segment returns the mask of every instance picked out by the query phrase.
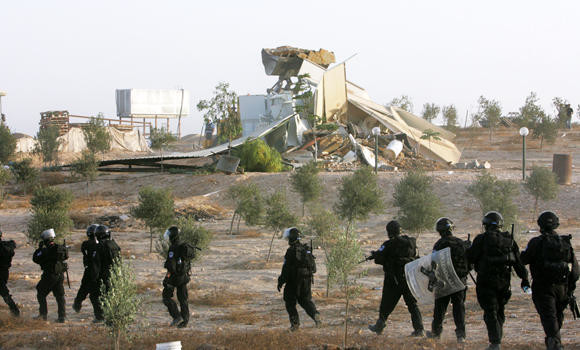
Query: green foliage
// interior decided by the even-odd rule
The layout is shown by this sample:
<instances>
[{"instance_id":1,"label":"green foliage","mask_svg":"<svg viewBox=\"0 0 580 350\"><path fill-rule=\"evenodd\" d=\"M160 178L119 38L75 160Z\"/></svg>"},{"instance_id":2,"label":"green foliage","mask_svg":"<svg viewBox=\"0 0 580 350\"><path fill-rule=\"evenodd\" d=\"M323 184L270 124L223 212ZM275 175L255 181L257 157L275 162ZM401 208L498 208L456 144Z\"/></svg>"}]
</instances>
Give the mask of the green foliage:
<instances>
[{"instance_id":1,"label":"green foliage","mask_svg":"<svg viewBox=\"0 0 580 350\"><path fill-rule=\"evenodd\" d=\"M441 134L431 129L426 129L425 131L424 129L422 136L419 138L423 139L427 139L429 143L429 148L431 148L431 140L433 139L439 141L442 139L439 137Z\"/></svg>"},{"instance_id":2,"label":"green foliage","mask_svg":"<svg viewBox=\"0 0 580 350\"><path fill-rule=\"evenodd\" d=\"M440 107L438 106L434 103L425 103L423 106L423 110L422 115L423 119L428 120L426 121L432 122L432 120L436 119L440 111Z\"/></svg>"},{"instance_id":3,"label":"green foliage","mask_svg":"<svg viewBox=\"0 0 580 350\"><path fill-rule=\"evenodd\" d=\"M281 231L282 229L294 226L298 223L298 219L290 210L287 203L285 192L281 191L277 191L270 196L270 197L266 199L266 214L264 222L266 227L272 229L273 233L267 258L269 262L273 242L275 235Z\"/></svg>"},{"instance_id":4,"label":"green foliage","mask_svg":"<svg viewBox=\"0 0 580 350\"><path fill-rule=\"evenodd\" d=\"M34 153L42 155L43 162L56 164L57 159L58 155L58 148L61 142L58 140L59 134L59 127L54 125L49 126L40 128L35 138L37 142Z\"/></svg>"},{"instance_id":5,"label":"green foliage","mask_svg":"<svg viewBox=\"0 0 580 350\"><path fill-rule=\"evenodd\" d=\"M180 217L177 221L177 226L180 232L179 236L180 238L180 242L191 244L193 246L201 249L201 251L196 251L195 257L192 261L192 263L199 260L202 254L208 247L214 235L210 231L199 224L192 215L187 217ZM164 239L163 234L161 234L156 245L156 250L163 259L166 259L170 243L170 242Z\"/></svg>"},{"instance_id":6,"label":"green foliage","mask_svg":"<svg viewBox=\"0 0 580 350\"><path fill-rule=\"evenodd\" d=\"M334 123L323 123L325 124L321 124L316 127L319 130L324 130L332 132L337 130L339 127L339 125Z\"/></svg>"},{"instance_id":7,"label":"green foliage","mask_svg":"<svg viewBox=\"0 0 580 350\"><path fill-rule=\"evenodd\" d=\"M248 226L254 226L262 223L265 207L265 202L260 190L257 185L253 183L246 184L240 184L232 186L228 189L228 197L234 201L236 207L235 208L230 227L230 234L232 233L233 225L236 215L240 218L243 218ZM239 226L238 228L238 234L239 232Z\"/></svg>"},{"instance_id":8,"label":"green foliage","mask_svg":"<svg viewBox=\"0 0 580 350\"><path fill-rule=\"evenodd\" d=\"M109 287L101 283L99 301L102 306L105 325L109 330L114 342L114 347L116 350L120 349L120 341L122 337L126 335L130 327L136 320L138 314L144 302L138 294L135 274L132 268L119 257L114 262L110 269L110 274Z\"/></svg>"},{"instance_id":9,"label":"green foliage","mask_svg":"<svg viewBox=\"0 0 580 350\"><path fill-rule=\"evenodd\" d=\"M86 150L82 152L81 157L76 160L71 166L72 173L78 176L87 180L87 181L95 179L98 173L98 168L99 162L93 152Z\"/></svg>"},{"instance_id":10,"label":"green foliage","mask_svg":"<svg viewBox=\"0 0 580 350\"><path fill-rule=\"evenodd\" d=\"M567 113L567 107L569 103L566 99L559 97L554 97L552 101L553 105L556 110L556 120L559 127L564 127L568 118Z\"/></svg>"},{"instance_id":11,"label":"green foliage","mask_svg":"<svg viewBox=\"0 0 580 350\"><path fill-rule=\"evenodd\" d=\"M58 238L65 238L70 234L69 230L73 228L73 223L68 214L72 204L73 196L71 192L55 187L37 187L34 192L30 202L32 209L32 217L28 224L27 233L28 241L32 243L40 241L40 235L45 229L53 228Z\"/></svg>"},{"instance_id":12,"label":"green foliage","mask_svg":"<svg viewBox=\"0 0 580 350\"><path fill-rule=\"evenodd\" d=\"M382 199L382 191L377 183L377 177L369 166L363 166L352 174L341 179L341 185L339 189L339 201L334 205L334 210L340 218L346 220L348 224L347 230L351 229L355 220L366 220L370 213L380 213L384 207Z\"/></svg>"},{"instance_id":13,"label":"green foliage","mask_svg":"<svg viewBox=\"0 0 580 350\"><path fill-rule=\"evenodd\" d=\"M541 122L542 119L547 117L543 109L539 104L539 99L535 92L531 92L529 96L526 98L524 106L520 107L519 112L515 119L516 124L521 127L527 127L533 129L536 127L537 123Z\"/></svg>"},{"instance_id":14,"label":"green foliage","mask_svg":"<svg viewBox=\"0 0 580 350\"><path fill-rule=\"evenodd\" d=\"M502 111L500 103L496 100L491 100L487 99L483 96L480 96L478 100L479 108L476 119L485 122L490 131L490 141L491 141L494 127L499 123Z\"/></svg>"},{"instance_id":15,"label":"green foliage","mask_svg":"<svg viewBox=\"0 0 580 350\"><path fill-rule=\"evenodd\" d=\"M449 128L455 128L457 124L457 112L456 108L453 104L451 105L442 107L442 115L446 125Z\"/></svg>"},{"instance_id":16,"label":"green foliage","mask_svg":"<svg viewBox=\"0 0 580 350\"><path fill-rule=\"evenodd\" d=\"M550 170L542 167L534 166L530 175L526 179L524 186L528 193L533 196L535 200L534 209L534 217L537 210L538 200L548 201L557 198L559 187L557 183L557 175Z\"/></svg>"},{"instance_id":17,"label":"green foliage","mask_svg":"<svg viewBox=\"0 0 580 350\"><path fill-rule=\"evenodd\" d=\"M505 223L515 223L517 218L518 210L517 206L514 204L513 199L519 192L519 188L516 182L509 180L500 180L496 177L484 171L481 175L477 176L476 180L467 187L468 193L475 197L479 204L482 214L492 211L497 211L502 214Z\"/></svg>"},{"instance_id":18,"label":"green foliage","mask_svg":"<svg viewBox=\"0 0 580 350\"><path fill-rule=\"evenodd\" d=\"M21 185L25 193L34 186L39 174L37 169L32 166L32 159L27 158L22 160L11 163L10 169L17 183Z\"/></svg>"},{"instance_id":19,"label":"green foliage","mask_svg":"<svg viewBox=\"0 0 580 350\"><path fill-rule=\"evenodd\" d=\"M298 169L290 175L290 183L294 191L300 195L302 202L302 216L304 216L304 208L306 203L317 199L322 191L322 185L318 176L319 170L315 162L309 162Z\"/></svg>"},{"instance_id":20,"label":"green foliage","mask_svg":"<svg viewBox=\"0 0 580 350\"><path fill-rule=\"evenodd\" d=\"M235 153L236 156L240 158L240 166L244 168L245 171L256 172L277 172L282 171L283 167L282 160L280 153L266 144L262 139L255 139L250 141L248 140L241 145Z\"/></svg>"},{"instance_id":21,"label":"green foliage","mask_svg":"<svg viewBox=\"0 0 580 350\"><path fill-rule=\"evenodd\" d=\"M0 167L0 203L2 203L5 197L5 194L4 187L12 177L12 173L11 172L8 168L1 166Z\"/></svg>"},{"instance_id":22,"label":"green foliage","mask_svg":"<svg viewBox=\"0 0 580 350\"><path fill-rule=\"evenodd\" d=\"M16 146L16 139L8 127L8 126L4 124L0 124L0 163L6 164L15 152Z\"/></svg>"},{"instance_id":23,"label":"green foliage","mask_svg":"<svg viewBox=\"0 0 580 350\"><path fill-rule=\"evenodd\" d=\"M197 105L197 109L201 112L204 112L204 122L212 122L217 125L218 141L221 142L234 139L241 135L242 130L240 117L236 107L238 97L236 93L230 89L229 83L221 82L215 88L214 93L214 97L208 100L200 100Z\"/></svg>"},{"instance_id":24,"label":"green foliage","mask_svg":"<svg viewBox=\"0 0 580 350\"><path fill-rule=\"evenodd\" d=\"M111 146L112 136L107 131L103 118L100 116L96 117L92 117L89 122L85 124L83 128L83 132L87 146L88 150L92 153L103 153L110 150Z\"/></svg>"},{"instance_id":25,"label":"green foliage","mask_svg":"<svg viewBox=\"0 0 580 350\"><path fill-rule=\"evenodd\" d=\"M176 137L163 127L159 129L155 128L151 130L150 139L150 147L156 150L160 150L163 152L164 148L172 142L176 141Z\"/></svg>"},{"instance_id":26,"label":"green foliage","mask_svg":"<svg viewBox=\"0 0 580 350\"><path fill-rule=\"evenodd\" d=\"M419 171L412 171L407 173L395 187L394 196L394 205L399 208L398 215L399 222L404 229L414 232L420 232L425 229L432 227L433 223L440 214L440 203L439 198L433 191L433 182L432 178Z\"/></svg>"},{"instance_id":27,"label":"green foliage","mask_svg":"<svg viewBox=\"0 0 580 350\"><path fill-rule=\"evenodd\" d=\"M543 144L544 140L551 144L555 142L557 136L558 128L558 122L554 121L548 116L544 114L539 122L535 124L532 135L535 138L540 138L540 150L544 149L543 148Z\"/></svg>"},{"instance_id":28,"label":"green foliage","mask_svg":"<svg viewBox=\"0 0 580 350\"><path fill-rule=\"evenodd\" d=\"M350 235L347 231L339 234L335 243L332 247L328 255L328 260L327 265L328 271L328 275L331 285L338 285L344 294L345 302L343 345L344 349L347 346L348 324L350 300L360 292L360 286L357 282L357 276L353 274L358 264L363 258L363 253L359 243L353 235Z\"/></svg>"},{"instance_id":29,"label":"green foliage","mask_svg":"<svg viewBox=\"0 0 580 350\"><path fill-rule=\"evenodd\" d=\"M154 231L159 231L169 226L174 218L174 202L170 191L162 188L154 188L151 186L145 186L139 192L139 205L131 209L132 215L137 218L143 220L150 231L150 254L152 250L153 235Z\"/></svg>"},{"instance_id":30,"label":"green foliage","mask_svg":"<svg viewBox=\"0 0 580 350\"><path fill-rule=\"evenodd\" d=\"M386 106L396 106L408 112L412 113L413 111L413 104L409 96L405 95L401 95L400 97L396 97L391 100Z\"/></svg>"}]
</instances>

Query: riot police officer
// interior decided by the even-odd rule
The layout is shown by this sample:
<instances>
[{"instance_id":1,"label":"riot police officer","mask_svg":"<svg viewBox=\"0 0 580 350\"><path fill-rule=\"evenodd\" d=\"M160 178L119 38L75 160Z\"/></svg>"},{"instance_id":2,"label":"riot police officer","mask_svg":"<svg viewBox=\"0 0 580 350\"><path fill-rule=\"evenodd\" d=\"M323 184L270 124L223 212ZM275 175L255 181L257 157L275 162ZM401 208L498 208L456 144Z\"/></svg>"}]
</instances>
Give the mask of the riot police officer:
<instances>
[{"instance_id":1,"label":"riot police officer","mask_svg":"<svg viewBox=\"0 0 580 350\"><path fill-rule=\"evenodd\" d=\"M511 296L510 285L512 266L516 273L522 280L521 284L522 288L529 287L529 283L527 271L521 261L519 249L517 244L509 233L501 230L503 226L503 218L501 214L495 211L490 211L484 215L482 222L485 232L475 238L472 245L467 251L468 262L473 264L477 273L476 294L479 303L484 312L484 321L486 325L490 344L488 350L496 350L500 349L505 319L504 309Z\"/></svg>"},{"instance_id":2,"label":"riot police officer","mask_svg":"<svg viewBox=\"0 0 580 350\"><path fill-rule=\"evenodd\" d=\"M523 264L529 264L532 277L532 299L540 318L546 336L545 343L548 350L557 350L562 349L560 333L564 317L563 312L568 303L568 298L572 296L579 276L579 269L572 245L570 235L559 235L555 230L559 225L559 217L551 211L545 211L539 215L537 221L541 235L531 239L526 248L521 254Z\"/></svg>"},{"instance_id":3,"label":"riot police officer","mask_svg":"<svg viewBox=\"0 0 580 350\"><path fill-rule=\"evenodd\" d=\"M418 258L416 242L415 238L402 235L399 222L392 220L386 226L387 233L389 239L383 243L377 251L372 252L370 259L374 259L375 263L383 266L385 276L379 313L379 317L374 325L369 325L369 329L377 334L381 334L385 327L387 318L391 314L402 295L411 316L412 323L414 330L411 335L419 337L424 335L424 330L422 322L422 317L416 301L407 284L404 271L404 265Z\"/></svg>"},{"instance_id":4,"label":"riot police officer","mask_svg":"<svg viewBox=\"0 0 580 350\"><path fill-rule=\"evenodd\" d=\"M320 316L312 299L311 286L313 279L313 275L316 271L316 267L311 248L307 245L300 242L300 232L297 228L293 227L285 230L283 237L288 239L289 247L285 253L284 262L280 276L278 278L277 290L280 292L284 285L284 296L285 306L288 313L291 326L290 330L295 331L299 329L300 323L299 315L295 304L300 304L307 314L314 320L317 327L321 325Z\"/></svg>"},{"instance_id":5,"label":"riot police officer","mask_svg":"<svg viewBox=\"0 0 580 350\"><path fill-rule=\"evenodd\" d=\"M163 302L167 307L170 314L173 319L171 326L176 326L180 328L186 327L189 321L190 314L188 304L188 296L187 285L190 280L191 266L191 260L195 258L195 248L189 244L180 241L180 234L179 230L175 225L166 230L164 237L170 244L168 250L167 256L164 267L168 270L162 284L164 288L162 294ZM181 310L179 310L176 303L173 299L175 289L177 298L179 302Z\"/></svg>"},{"instance_id":6,"label":"riot police officer","mask_svg":"<svg viewBox=\"0 0 580 350\"><path fill-rule=\"evenodd\" d=\"M56 244L54 240L56 236L53 228L45 230L41 234L41 240L39 244L39 248L33 253L33 261L41 266L43 272L40 280L36 287L37 291L37 297L39 304L39 314L36 319L47 320L47 303L46 298L49 293L52 292L56 300L58 308L58 318L57 322L62 323L66 322L65 296L63 282L64 284L64 273L67 268L66 261L68 258L68 253L65 245Z\"/></svg>"},{"instance_id":7,"label":"riot police officer","mask_svg":"<svg viewBox=\"0 0 580 350\"><path fill-rule=\"evenodd\" d=\"M95 235L98 224L93 224L88 227L86 233L88 238L81 244L81 251L83 255L83 259L84 271L80 287L75 298L73 305L74 312L80 312L83 302L89 294L95 318L94 322L97 323L103 321L103 312L99 301L100 289L99 279L100 275L101 265L100 261L101 259L99 247L99 242Z\"/></svg>"},{"instance_id":8,"label":"riot police officer","mask_svg":"<svg viewBox=\"0 0 580 350\"><path fill-rule=\"evenodd\" d=\"M99 241L98 246L98 253L100 257L100 268L99 275L100 283L104 284L107 291L109 287L110 269L116 259L120 257L120 248L111 236L111 233L108 227L104 225L99 225L94 232Z\"/></svg>"},{"instance_id":9,"label":"riot police officer","mask_svg":"<svg viewBox=\"0 0 580 350\"><path fill-rule=\"evenodd\" d=\"M445 216L436 221L435 229L440 234L441 238L434 244L433 251L438 251L448 247L450 248L452 261L455 272L463 284L467 286L467 276L469 272L469 265L467 261L466 253L469 243L454 236L452 232L455 226L451 220ZM439 338L442 332L445 314L450 301L453 306L453 317L456 327L455 331L458 343L463 343L466 337L465 326L465 302L467 287L465 289L443 297L435 299L433 317L432 330L426 335L431 338Z\"/></svg>"},{"instance_id":10,"label":"riot police officer","mask_svg":"<svg viewBox=\"0 0 580 350\"><path fill-rule=\"evenodd\" d=\"M9 291L7 287L7 283L9 278L9 271L16 246L15 242L12 240L2 240L2 232L0 229L0 294L3 298L7 305L8 305L12 315L16 317L20 316L20 311L17 305L12 298Z\"/></svg>"}]
</instances>

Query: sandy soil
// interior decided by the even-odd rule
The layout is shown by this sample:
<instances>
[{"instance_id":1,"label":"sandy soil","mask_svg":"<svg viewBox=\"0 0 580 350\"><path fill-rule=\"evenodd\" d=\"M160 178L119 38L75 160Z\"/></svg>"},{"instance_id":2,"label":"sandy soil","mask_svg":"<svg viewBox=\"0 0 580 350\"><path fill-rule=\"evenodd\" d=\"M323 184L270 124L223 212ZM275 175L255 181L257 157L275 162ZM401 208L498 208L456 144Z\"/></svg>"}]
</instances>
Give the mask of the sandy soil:
<instances>
[{"instance_id":1,"label":"sandy soil","mask_svg":"<svg viewBox=\"0 0 580 350\"><path fill-rule=\"evenodd\" d=\"M161 300L161 282L164 276L163 261L154 253L148 254L148 231L136 222L122 231L114 232L114 236L136 272L140 292L145 301L145 309L140 321L145 333L170 332L176 341L189 334L251 334L270 331L286 334L289 325L281 294L276 291L276 279L279 273L287 243L279 238L274 241L273 256L271 263L265 262L271 232L261 228L241 226L239 235L227 235L233 209L224 192L230 185L240 182L255 182L266 194L280 188L288 190L288 173L277 174L211 175L157 174L102 174L90 187L91 196L99 198L99 206L81 205L87 189L84 182L57 185L73 191L78 198L75 213L91 216L127 214L136 201L138 191L142 186L151 185L172 188L178 207L198 207L211 208L216 217L202 223L214 233L214 239L200 262L194 267L190 292L191 323L188 329L176 331L167 329L170 318ZM6 239L14 239L18 245L8 285L16 302L22 306L22 321L28 326L19 328L14 322L0 322L0 348L51 348L76 348L52 342L41 342L52 333L86 330L103 333L100 328L91 325L92 311L87 299L80 314L73 313L71 306L82 276L80 244L84 238L84 230L74 230L69 242L73 246L69 261L72 290L66 289L68 324L56 324L56 305L53 298L49 297L49 326L41 322L27 321L38 313L35 287L41 271L31 260L34 247L27 245L24 233L30 214L21 196L10 196L0 212L0 222ZM460 237L480 232L481 212L476 202L467 192L466 188L480 172L475 170L449 170L429 172L434 179L435 192L441 197L442 212L454 220ZM487 134L477 137L465 132L458 136L457 143L464 151L462 160L489 160L492 164L491 173L503 179L521 180L521 154L517 147L519 138L510 136L517 130L503 131L495 135L496 141L489 145ZM325 296L326 273L322 251L316 251L319 267L313 288L314 299L323 317L324 327L314 330L312 321L300 310L303 327L301 334L316 345L322 341L340 344L344 310L344 305L339 293L332 289L329 298ZM512 286L513 296L506 310L507 319L504 331L506 348L542 348L544 335L530 297L519 290L519 279L514 276ZM359 279L364 289L351 308L350 329L357 342L375 344L377 337L365 328L377 318L383 276L379 265L368 264L360 267L369 270L366 277ZM402 300L388 321L386 332L379 339L382 344L395 344L393 348L455 348L454 327L450 310L447 315L440 347L431 341L401 338L412 332L409 316ZM381 172L379 178L386 204L386 211L356 225L365 251L376 249L385 239L384 224L398 213L392 205L393 187L404 174L395 172ZM580 249L580 238L576 232L580 226L580 172L574 168L572 186L562 186L558 200L540 204L540 210L551 209L559 214L562 222L560 233L572 233L576 250ZM470 280L466 305L468 341L466 349L482 348L488 343L481 311L476 301L473 284ZM577 131L559 138L555 145L546 145L541 152L533 141L528 156L529 164L550 165L553 152L573 151L580 142ZM323 207L331 208L337 199L336 193L341 177L350 173L321 173L324 184ZM523 189L515 199L527 229L536 229L532 215L533 200ZM580 348L577 330L580 320L574 322L567 311L562 336L566 348ZM427 254L438 237L435 232L425 232L418 239L421 254ZM432 305L421 305L425 329L430 329ZM8 308L0 302L0 320L8 318ZM300 214L300 202L293 198L290 205ZM534 233L522 233L520 239L523 243L533 237ZM194 348L195 340L183 348ZM573 161L580 165L577 152ZM288 344L287 348L300 347Z\"/></svg>"}]
</instances>

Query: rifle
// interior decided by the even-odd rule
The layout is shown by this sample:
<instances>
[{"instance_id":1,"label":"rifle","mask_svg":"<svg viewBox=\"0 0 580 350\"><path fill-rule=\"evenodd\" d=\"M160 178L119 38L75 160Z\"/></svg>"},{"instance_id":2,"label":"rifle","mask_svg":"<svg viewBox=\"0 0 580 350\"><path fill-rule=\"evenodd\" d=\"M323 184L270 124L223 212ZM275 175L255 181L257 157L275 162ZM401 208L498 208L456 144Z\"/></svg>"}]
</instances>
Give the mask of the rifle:
<instances>
[{"instance_id":1,"label":"rifle","mask_svg":"<svg viewBox=\"0 0 580 350\"><path fill-rule=\"evenodd\" d=\"M68 270L68 264L67 264L63 262L64 266L65 266L65 270L67 281L68 288L71 289L70 282L70 280ZM68 248L69 248L66 244L66 239L63 240L64 247L67 253L67 257L68 255Z\"/></svg>"},{"instance_id":2,"label":"rifle","mask_svg":"<svg viewBox=\"0 0 580 350\"><path fill-rule=\"evenodd\" d=\"M375 259L375 252L373 251L372 253L371 251L371 255L362 260L357 263L358 264L364 263L364 262Z\"/></svg>"},{"instance_id":3,"label":"rifle","mask_svg":"<svg viewBox=\"0 0 580 350\"><path fill-rule=\"evenodd\" d=\"M578 318L580 318L580 311L577 303L576 298L572 293L569 298L569 306L571 313L572 311L573 319L575 320Z\"/></svg>"},{"instance_id":4,"label":"rifle","mask_svg":"<svg viewBox=\"0 0 580 350\"><path fill-rule=\"evenodd\" d=\"M477 284L476 280L471 272L471 268L472 267L468 266L468 274L473 282L477 287ZM468 232L468 236L467 240L470 244L471 247L471 245L470 232L469 234Z\"/></svg>"}]
</instances>

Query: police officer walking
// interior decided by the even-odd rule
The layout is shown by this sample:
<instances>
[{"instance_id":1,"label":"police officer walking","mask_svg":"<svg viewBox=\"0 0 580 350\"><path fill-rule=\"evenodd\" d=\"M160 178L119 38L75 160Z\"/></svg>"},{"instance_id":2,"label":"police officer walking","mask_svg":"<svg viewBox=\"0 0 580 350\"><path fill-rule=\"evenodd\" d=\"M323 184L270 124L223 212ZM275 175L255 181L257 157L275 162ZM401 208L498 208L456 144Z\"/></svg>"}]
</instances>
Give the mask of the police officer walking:
<instances>
[{"instance_id":1,"label":"police officer walking","mask_svg":"<svg viewBox=\"0 0 580 350\"><path fill-rule=\"evenodd\" d=\"M411 316L412 323L414 330L411 335L419 337L424 335L424 330L422 322L422 317L416 300L407 286L404 270L404 265L418 258L417 248L415 239L406 235L401 235L399 222L392 220L386 226L386 228L389 239L383 243L379 249L373 252L369 259L374 259L375 263L383 266L385 275L381 302L379 310L379 317L374 325L369 325L369 329L377 334L381 334L385 327L387 318L391 314L402 295Z\"/></svg>"},{"instance_id":2,"label":"police officer walking","mask_svg":"<svg viewBox=\"0 0 580 350\"><path fill-rule=\"evenodd\" d=\"M513 267L517 275L522 279L521 288L530 287L527 271L521 261L518 247L512 236L507 232L501 231L503 224L503 217L499 212L491 211L484 215L482 222L485 232L475 238L472 245L467 251L468 262L473 264L477 273L476 288L477 300L484 312L484 321L486 325L490 344L487 349L492 350L500 349L505 319L504 308L511 296L510 286L511 274L511 268Z\"/></svg>"},{"instance_id":3,"label":"police officer walking","mask_svg":"<svg viewBox=\"0 0 580 350\"><path fill-rule=\"evenodd\" d=\"M297 228L293 227L285 230L284 234L284 238L288 239L289 247L286 251L282 268L281 274L278 278L277 289L279 293L284 285L284 296L285 306L289 316L291 326L290 330L295 331L299 329L300 321L296 306L297 302L314 321L318 328L321 324L320 316L312 299L311 289L311 285L313 281L313 275L316 271L315 259L312 253L311 249L308 245L300 243L300 232Z\"/></svg>"},{"instance_id":4,"label":"police officer walking","mask_svg":"<svg viewBox=\"0 0 580 350\"><path fill-rule=\"evenodd\" d=\"M72 307L77 313L81 310L83 301L86 299L87 295L90 295L90 300L93 307L94 316L95 318L93 322L96 323L102 322L103 318L103 312L99 301L100 289L99 279L100 275L101 265L100 261L101 259L99 246L99 242L95 236L96 230L99 225L93 224L87 228L86 234L88 239L83 242L81 246L81 251L83 255L83 259L84 271L80 287L76 296Z\"/></svg>"},{"instance_id":5,"label":"police officer walking","mask_svg":"<svg viewBox=\"0 0 580 350\"><path fill-rule=\"evenodd\" d=\"M191 266L191 260L195 258L195 248L189 244L184 242L180 242L180 234L179 230L176 226L172 226L164 233L164 238L170 242L164 267L168 270L162 284L164 288L162 294L163 302L167 307L170 314L173 319L171 326L176 326L180 328L186 327L189 321L190 314L188 304L188 294L187 285L190 280ZM175 289L177 298L179 302L181 310L179 310L176 303L173 299Z\"/></svg>"},{"instance_id":6,"label":"police officer walking","mask_svg":"<svg viewBox=\"0 0 580 350\"><path fill-rule=\"evenodd\" d=\"M578 265L571 242L571 236L558 235L555 230L559 225L559 218L552 211L545 211L539 215L537 222L540 228L541 235L531 239L526 248L521 254L523 264L529 264L532 277L532 299L540 318L546 336L545 342L547 350L557 350L562 349L560 333L564 317L563 313L574 290L580 273Z\"/></svg>"},{"instance_id":7,"label":"police officer walking","mask_svg":"<svg viewBox=\"0 0 580 350\"><path fill-rule=\"evenodd\" d=\"M467 261L466 252L470 243L452 235L452 232L455 226L449 218L443 217L437 220L435 227L441 238L434 244L433 251L438 251L443 249L449 247L451 252L451 258L455 272L463 284L467 286L467 276L469 272L469 265ZM427 336L431 338L440 338L443 328L443 323L449 302L453 304L453 317L456 327L455 331L458 343L465 342L466 333L465 330L465 302L467 287L465 289L443 297L435 299L432 325L431 332L427 332Z\"/></svg>"},{"instance_id":8,"label":"police officer walking","mask_svg":"<svg viewBox=\"0 0 580 350\"><path fill-rule=\"evenodd\" d=\"M20 314L19 308L13 300L7 287L7 283L9 278L9 271L16 246L15 242L12 240L2 240L2 232L0 229L0 294L8 306L13 316L18 317Z\"/></svg>"},{"instance_id":9,"label":"police officer walking","mask_svg":"<svg viewBox=\"0 0 580 350\"><path fill-rule=\"evenodd\" d=\"M110 277L110 269L114 262L120 255L121 250L113 238L111 238L111 233L108 227L104 225L99 225L94 232L99 241L98 245L98 253L100 257L100 272L99 274L100 282L105 285L107 291L110 285L109 281Z\"/></svg>"},{"instance_id":10,"label":"police officer walking","mask_svg":"<svg viewBox=\"0 0 580 350\"><path fill-rule=\"evenodd\" d=\"M40 319L47 320L47 303L46 298L49 293L52 292L56 300L58 308L58 318L57 322L62 323L66 322L65 296L63 282L64 284L64 274L67 268L65 260L69 259L66 247L55 243L54 240L56 236L52 228L42 232L39 247L33 254L33 261L41 266L43 272L40 280L36 287L37 291L37 297L39 304L39 315L35 318Z\"/></svg>"}]
</instances>

